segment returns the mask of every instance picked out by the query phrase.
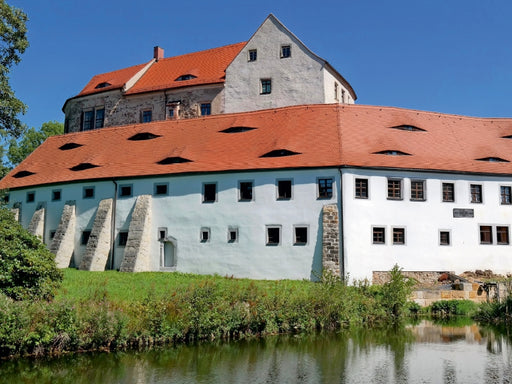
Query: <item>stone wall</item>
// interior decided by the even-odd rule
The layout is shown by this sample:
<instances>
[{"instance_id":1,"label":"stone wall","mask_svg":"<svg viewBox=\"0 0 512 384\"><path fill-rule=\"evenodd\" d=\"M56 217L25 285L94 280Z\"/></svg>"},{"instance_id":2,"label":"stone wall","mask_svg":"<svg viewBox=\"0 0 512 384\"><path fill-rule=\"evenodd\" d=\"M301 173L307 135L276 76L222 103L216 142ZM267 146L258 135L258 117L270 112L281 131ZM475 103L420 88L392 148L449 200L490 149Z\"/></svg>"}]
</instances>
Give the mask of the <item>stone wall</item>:
<instances>
[{"instance_id":1,"label":"stone wall","mask_svg":"<svg viewBox=\"0 0 512 384\"><path fill-rule=\"evenodd\" d=\"M341 276L339 257L339 227L338 208L337 204L333 204L329 205L324 205L322 212L322 266L324 271L327 271L337 276Z\"/></svg>"},{"instance_id":2,"label":"stone wall","mask_svg":"<svg viewBox=\"0 0 512 384\"><path fill-rule=\"evenodd\" d=\"M39 237L40 239L44 239L45 219L46 208L44 203L40 203L34 213L28 227L28 232L34 235Z\"/></svg>"},{"instance_id":3,"label":"stone wall","mask_svg":"<svg viewBox=\"0 0 512 384\"><path fill-rule=\"evenodd\" d=\"M413 279L420 286L432 286L438 283L438 280L440 276L446 273L453 274L453 272L443 271L402 271L402 275L409 278ZM377 285L382 285L390 280L390 271L372 271L372 284Z\"/></svg>"},{"instance_id":4,"label":"stone wall","mask_svg":"<svg viewBox=\"0 0 512 384\"><path fill-rule=\"evenodd\" d=\"M58 268L68 268L73 257L74 247L74 241L76 221L76 216L75 201L67 201L64 206L60 221L58 228L50 245L50 251L55 254L55 260Z\"/></svg>"}]
</instances>

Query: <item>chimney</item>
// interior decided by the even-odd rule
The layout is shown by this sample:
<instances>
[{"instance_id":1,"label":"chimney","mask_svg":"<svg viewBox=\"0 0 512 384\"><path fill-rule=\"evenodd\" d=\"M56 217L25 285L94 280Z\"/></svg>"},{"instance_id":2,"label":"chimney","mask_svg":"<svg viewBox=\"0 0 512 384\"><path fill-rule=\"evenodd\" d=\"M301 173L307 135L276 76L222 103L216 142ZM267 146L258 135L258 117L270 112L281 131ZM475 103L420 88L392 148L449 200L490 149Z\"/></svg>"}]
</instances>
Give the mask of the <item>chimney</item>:
<instances>
[{"instance_id":1,"label":"chimney","mask_svg":"<svg viewBox=\"0 0 512 384\"><path fill-rule=\"evenodd\" d=\"M164 58L164 52L163 48L159 47L160 46L155 46L154 49L154 59L157 61Z\"/></svg>"}]
</instances>

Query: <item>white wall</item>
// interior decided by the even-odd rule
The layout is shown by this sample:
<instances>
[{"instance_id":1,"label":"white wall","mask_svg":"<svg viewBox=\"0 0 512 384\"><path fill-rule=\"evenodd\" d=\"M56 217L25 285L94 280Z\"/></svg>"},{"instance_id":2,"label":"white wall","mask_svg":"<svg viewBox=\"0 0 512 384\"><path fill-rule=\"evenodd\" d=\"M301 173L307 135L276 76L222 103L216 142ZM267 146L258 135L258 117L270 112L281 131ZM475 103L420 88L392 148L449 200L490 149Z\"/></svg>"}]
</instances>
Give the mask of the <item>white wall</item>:
<instances>
[{"instance_id":1,"label":"white wall","mask_svg":"<svg viewBox=\"0 0 512 384\"><path fill-rule=\"evenodd\" d=\"M469 270L488 269L504 274L512 271L512 245L496 245L495 225L512 226L512 205L500 205L500 185L512 185L512 178L471 175L356 169L343 169L343 217L346 269L354 279L371 278L372 272L389 270L396 263L405 270L416 271L440 271L447 270L459 273ZM398 201L387 199L387 177L403 178L403 199ZM410 201L410 183L411 179L418 180L426 180L426 201ZM360 177L369 179L369 199L354 198L355 179ZM455 182L455 202L442 202L442 182ZM493 245L480 244L480 233L478 227L482 225L493 225ZM470 187L471 183L483 185L483 204L470 203ZM394 226L406 228L406 245L392 245L392 230ZM372 244L372 226L384 226L386 230L386 244ZM453 208L474 209L474 218L453 218ZM451 245L445 246L439 245L439 230L451 231Z\"/></svg>"}]
</instances>

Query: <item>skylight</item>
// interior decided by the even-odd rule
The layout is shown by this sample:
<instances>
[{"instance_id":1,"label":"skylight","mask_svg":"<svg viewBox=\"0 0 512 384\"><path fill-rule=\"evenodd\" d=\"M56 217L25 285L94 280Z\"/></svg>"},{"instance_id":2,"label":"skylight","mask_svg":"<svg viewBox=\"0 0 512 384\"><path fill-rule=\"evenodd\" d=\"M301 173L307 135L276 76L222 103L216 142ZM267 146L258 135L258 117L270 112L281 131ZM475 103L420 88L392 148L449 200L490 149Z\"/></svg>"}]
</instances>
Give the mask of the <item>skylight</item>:
<instances>
[{"instance_id":1,"label":"skylight","mask_svg":"<svg viewBox=\"0 0 512 384\"><path fill-rule=\"evenodd\" d=\"M512 135L505 135L507 136L502 136L502 138L511 139L512 139Z\"/></svg>"},{"instance_id":2,"label":"skylight","mask_svg":"<svg viewBox=\"0 0 512 384\"><path fill-rule=\"evenodd\" d=\"M274 150L260 156L260 158L271 157L280 157L291 156L295 155L300 154L300 153L292 151L285 149L277 149L279 150Z\"/></svg>"},{"instance_id":3,"label":"skylight","mask_svg":"<svg viewBox=\"0 0 512 384\"><path fill-rule=\"evenodd\" d=\"M103 83L99 83L95 88L95 89L99 89L107 87L111 85L110 83L106 82L101 82Z\"/></svg>"},{"instance_id":4,"label":"skylight","mask_svg":"<svg viewBox=\"0 0 512 384\"><path fill-rule=\"evenodd\" d=\"M220 131L218 132L225 133L241 133L257 129L257 128L241 126L234 126L236 127L231 127Z\"/></svg>"},{"instance_id":5,"label":"skylight","mask_svg":"<svg viewBox=\"0 0 512 384\"><path fill-rule=\"evenodd\" d=\"M484 157L486 158L481 158L475 160L481 161L494 162L509 162L508 160L497 157Z\"/></svg>"},{"instance_id":6,"label":"skylight","mask_svg":"<svg viewBox=\"0 0 512 384\"><path fill-rule=\"evenodd\" d=\"M70 168L69 169L73 171L80 171L93 168L99 167L100 166L90 163L82 163Z\"/></svg>"},{"instance_id":7,"label":"skylight","mask_svg":"<svg viewBox=\"0 0 512 384\"><path fill-rule=\"evenodd\" d=\"M403 124L405 125L401 125L390 127L390 128L399 130L408 131L421 131L426 132L426 130L412 125Z\"/></svg>"},{"instance_id":8,"label":"skylight","mask_svg":"<svg viewBox=\"0 0 512 384\"><path fill-rule=\"evenodd\" d=\"M396 150L383 150L385 151L374 152L374 154L380 154L394 156L411 156L409 155L411 154Z\"/></svg>"},{"instance_id":9,"label":"skylight","mask_svg":"<svg viewBox=\"0 0 512 384\"><path fill-rule=\"evenodd\" d=\"M14 178L21 178L29 176L35 174L34 172L23 170L24 171L20 171L13 175Z\"/></svg>"},{"instance_id":10,"label":"skylight","mask_svg":"<svg viewBox=\"0 0 512 384\"><path fill-rule=\"evenodd\" d=\"M178 77L175 81L181 81L190 80L195 78L198 77L191 74L184 74L186 75L182 75Z\"/></svg>"},{"instance_id":11,"label":"skylight","mask_svg":"<svg viewBox=\"0 0 512 384\"><path fill-rule=\"evenodd\" d=\"M149 132L140 132L127 139L129 140L136 141L149 140L161 137L161 135L157 135Z\"/></svg>"},{"instance_id":12,"label":"skylight","mask_svg":"<svg viewBox=\"0 0 512 384\"><path fill-rule=\"evenodd\" d=\"M61 150L69 150L77 148L82 146L82 144L74 143L75 142L70 142L65 144L58 148Z\"/></svg>"},{"instance_id":13,"label":"skylight","mask_svg":"<svg viewBox=\"0 0 512 384\"><path fill-rule=\"evenodd\" d=\"M189 162L193 162L190 160L185 158L179 157L168 157L159 161L158 160L158 164L166 165L171 164L184 163Z\"/></svg>"}]
</instances>

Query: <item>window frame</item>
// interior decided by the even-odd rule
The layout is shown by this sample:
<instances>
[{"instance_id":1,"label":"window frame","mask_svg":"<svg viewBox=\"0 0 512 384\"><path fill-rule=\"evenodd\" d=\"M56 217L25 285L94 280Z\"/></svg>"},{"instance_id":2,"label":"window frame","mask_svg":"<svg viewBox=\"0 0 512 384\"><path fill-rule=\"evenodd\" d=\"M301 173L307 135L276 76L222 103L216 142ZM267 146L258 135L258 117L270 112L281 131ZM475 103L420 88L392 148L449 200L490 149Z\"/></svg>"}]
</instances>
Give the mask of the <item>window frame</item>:
<instances>
[{"instance_id":1,"label":"window frame","mask_svg":"<svg viewBox=\"0 0 512 384\"><path fill-rule=\"evenodd\" d=\"M288 44L281 44L280 49L280 59L286 58L290 58L291 56L291 51L292 47L291 44L287 43Z\"/></svg>"},{"instance_id":2,"label":"window frame","mask_svg":"<svg viewBox=\"0 0 512 384\"><path fill-rule=\"evenodd\" d=\"M404 227L400 227L396 226L398 227L392 227L392 244L395 245L406 245L406 228Z\"/></svg>"},{"instance_id":3,"label":"window frame","mask_svg":"<svg viewBox=\"0 0 512 384\"><path fill-rule=\"evenodd\" d=\"M118 188L118 197L121 198L128 198L133 197L133 184L120 184ZM129 188L129 193L127 194L124 192L125 188Z\"/></svg>"},{"instance_id":4,"label":"window frame","mask_svg":"<svg viewBox=\"0 0 512 384\"><path fill-rule=\"evenodd\" d=\"M105 106L100 106L98 107L93 107L82 110L80 126L80 131L87 131L102 128L104 127L105 115ZM99 119L98 115L102 115ZM85 127L87 123L87 128Z\"/></svg>"},{"instance_id":5,"label":"window frame","mask_svg":"<svg viewBox=\"0 0 512 384\"><path fill-rule=\"evenodd\" d=\"M254 181L252 180L242 180L238 182L238 201L241 202L246 202L253 201L255 200L254 191ZM250 198L246 197L244 197L243 191L242 184L250 184Z\"/></svg>"},{"instance_id":6,"label":"window frame","mask_svg":"<svg viewBox=\"0 0 512 384\"><path fill-rule=\"evenodd\" d=\"M500 185L500 204L503 205L512 205L512 186L506 185ZM504 190L509 192L504 194Z\"/></svg>"},{"instance_id":7,"label":"window frame","mask_svg":"<svg viewBox=\"0 0 512 384\"><path fill-rule=\"evenodd\" d=\"M163 183L154 183L153 191L153 195L156 196L168 196L169 194L169 183L165 182ZM165 187L165 193L159 193L157 189L161 187Z\"/></svg>"},{"instance_id":8,"label":"window frame","mask_svg":"<svg viewBox=\"0 0 512 384\"><path fill-rule=\"evenodd\" d=\"M203 116L210 116L211 114L211 102L203 102L205 103L200 103L200 115Z\"/></svg>"},{"instance_id":9,"label":"window frame","mask_svg":"<svg viewBox=\"0 0 512 384\"><path fill-rule=\"evenodd\" d=\"M453 182L442 182L441 189L441 198L442 202L447 202L452 203L450 202L455 202L455 183Z\"/></svg>"},{"instance_id":10,"label":"window frame","mask_svg":"<svg viewBox=\"0 0 512 384\"><path fill-rule=\"evenodd\" d=\"M118 236L118 244L116 244L120 247L124 247L127 245L128 237L129 232L125 230L123 231L119 231Z\"/></svg>"},{"instance_id":11,"label":"window frame","mask_svg":"<svg viewBox=\"0 0 512 384\"><path fill-rule=\"evenodd\" d=\"M92 230L88 229L84 230L83 230L81 234L80 243L81 246L86 246L89 240L90 236L92 232Z\"/></svg>"},{"instance_id":12,"label":"window frame","mask_svg":"<svg viewBox=\"0 0 512 384\"><path fill-rule=\"evenodd\" d=\"M510 243L510 229L508 225L497 225L496 228L496 244L501 245L509 245ZM505 235L506 239L502 239L503 232L501 232L505 229ZM500 229L503 230L500 232Z\"/></svg>"},{"instance_id":13,"label":"window frame","mask_svg":"<svg viewBox=\"0 0 512 384\"><path fill-rule=\"evenodd\" d=\"M227 242L230 243L237 243L239 238L239 229L238 227L230 226L229 228L228 226L227 237ZM234 239L232 235L232 234L234 234Z\"/></svg>"},{"instance_id":14,"label":"window frame","mask_svg":"<svg viewBox=\"0 0 512 384\"><path fill-rule=\"evenodd\" d=\"M82 194L82 198L85 199L94 199L95 197L95 186L84 186L83 189ZM87 191L91 191L91 192L90 196L89 196Z\"/></svg>"},{"instance_id":15,"label":"window frame","mask_svg":"<svg viewBox=\"0 0 512 384\"><path fill-rule=\"evenodd\" d=\"M61 201L62 199L62 189L55 189L51 191L51 200L52 202ZM58 198L56 195L58 192Z\"/></svg>"},{"instance_id":16,"label":"window frame","mask_svg":"<svg viewBox=\"0 0 512 384\"><path fill-rule=\"evenodd\" d=\"M328 199L332 199L334 196L334 192L335 186L334 177L318 177L316 181L317 195L317 199L323 199L327 200ZM326 181L327 181L330 180L330 186L321 186L321 182Z\"/></svg>"},{"instance_id":17,"label":"window frame","mask_svg":"<svg viewBox=\"0 0 512 384\"><path fill-rule=\"evenodd\" d=\"M211 241L211 228L209 227L201 227L199 237L201 243L207 243Z\"/></svg>"},{"instance_id":18,"label":"window frame","mask_svg":"<svg viewBox=\"0 0 512 384\"><path fill-rule=\"evenodd\" d=\"M451 246L451 232L450 230L446 230L442 229L444 230L439 230L439 245L442 246ZM447 240L443 242L443 234L446 234L447 236Z\"/></svg>"},{"instance_id":19,"label":"window frame","mask_svg":"<svg viewBox=\"0 0 512 384\"><path fill-rule=\"evenodd\" d=\"M412 179L410 183L410 201L425 201L427 200L426 195L426 180L416 179ZM413 193L418 193L418 192L422 195L421 197L413 196ZM421 185L420 191L419 189L412 187L415 185Z\"/></svg>"},{"instance_id":20,"label":"window frame","mask_svg":"<svg viewBox=\"0 0 512 384\"><path fill-rule=\"evenodd\" d=\"M354 183L354 197L357 199L369 199L369 182L368 178L355 178ZM361 183L362 181L364 185L362 186L358 183Z\"/></svg>"},{"instance_id":21,"label":"window frame","mask_svg":"<svg viewBox=\"0 0 512 384\"><path fill-rule=\"evenodd\" d=\"M261 78L260 81L260 95L267 95L272 93L272 79L270 78Z\"/></svg>"},{"instance_id":22,"label":"window frame","mask_svg":"<svg viewBox=\"0 0 512 384\"><path fill-rule=\"evenodd\" d=\"M482 204L483 202L483 188L482 184L470 184L470 203L475 204Z\"/></svg>"},{"instance_id":23,"label":"window frame","mask_svg":"<svg viewBox=\"0 0 512 384\"><path fill-rule=\"evenodd\" d=\"M142 123L149 123L153 121L152 114L153 110L151 109L143 109L141 110L140 121ZM149 115L149 120L147 120L147 118Z\"/></svg>"},{"instance_id":24,"label":"window frame","mask_svg":"<svg viewBox=\"0 0 512 384\"><path fill-rule=\"evenodd\" d=\"M248 62L253 62L257 61L257 49L249 49L248 52Z\"/></svg>"},{"instance_id":25,"label":"window frame","mask_svg":"<svg viewBox=\"0 0 512 384\"><path fill-rule=\"evenodd\" d=\"M485 224L483 225L479 225L479 234L480 244L483 245L489 245L493 244L493 229L492 225ZM488 238L484 235L488 233L489 234ZM486 229L484 233L484 228ZM487 228L489 229L487 232Z\"/></svg>"},{"instance_id":26,"label":"window frame","mask_svg":"<svg viewBox=\"0 0 512 384\"><path fill-rule=\"evenodd\" d=\"M282 226L280 225L266 225L265 234L265 242L266 246L277 246L281 245L282 241ZM278 240L277 242L273 241L271 241L271 237L274 237L274 235L271 236L270 231L276 231L277 229L277 234Z\"/></svg>"},{"instance_id":27,"label":"window frame","mask_svg":"<svg viewBox=\"0 0 512 384\"><path fill-rule=\"evenodd\" d=\"M26 194L26 203L34 203L36 198L36 192L34 191L27 191Z\"/></svg>"},{"instance_id":28,"label":"window frame","mask_svg":"<svg viewBox=\"0 0 512 384\"><path fill-rule=\"evenodd\" d=\"M293 241L294 239L293 245L296 246L304 246L309 244L309 225L302 224L298 224L293 226ZM297 234L297 230L305 230L305 237L306 237L305 241L299 241L298 238Z\"/></svg>"},{"instance_id":29,"label":"window frame","mask_svg":"<svg viewBox=\"0 0 512 384\"><path fill-rule=\"evenodd\" d=\"M290 200L293 198L293 179L277 179L276 182L276 198L278 201L283 200L281 201ZM280 193L281 189L280 188L280 183L286 183L284 182L289 182L289 197L284 194L282 196Z\"/></svg>"},{"instance_id":30,"label":"window frame","mask_svg":"<svg viewBox=\"0 0 512 384\"><path fill-rule=\"evenodd\" d=\"M217 182L204 182L202 185L202 203L209 204L217 202L218 197L218 193ZM214 198L212 199L207 199L207 186L211 185L215 186L214 187ZM210 191L209 190L208 195L212 192Z\"/></svg>"},{"instance_id":31,"label":"window frame","mask_svg":"<svg viewBox=\"0 0 512 384\"><path fill-rule=\"evenodd\" d=\"M371 238L372 244L377 245L385 245L386 243L386 227L377 225L376 226L372 226ZM382 240L381 241L378 239L382 238Z\"/></svg>"},{"instance_id":32,"label":"window frame","mask_svg":"<svg viewBox=\"0 0 512 384\"><path fill-rule=\"evenodd\" d=\"M389 177L387 179L387 199L390 200L403 200L403 179L401 178ZM396 191L398 191L398 197L394 196ZM394 185L392 189L390 189L390 184ZM396 188L396 185L398 185L398 188ZM392 192L392 195L390 195L390 192Z\"/></svg>"}]
</instances>

